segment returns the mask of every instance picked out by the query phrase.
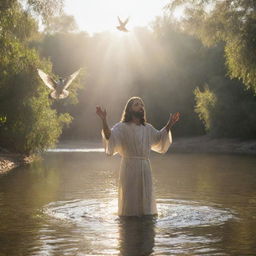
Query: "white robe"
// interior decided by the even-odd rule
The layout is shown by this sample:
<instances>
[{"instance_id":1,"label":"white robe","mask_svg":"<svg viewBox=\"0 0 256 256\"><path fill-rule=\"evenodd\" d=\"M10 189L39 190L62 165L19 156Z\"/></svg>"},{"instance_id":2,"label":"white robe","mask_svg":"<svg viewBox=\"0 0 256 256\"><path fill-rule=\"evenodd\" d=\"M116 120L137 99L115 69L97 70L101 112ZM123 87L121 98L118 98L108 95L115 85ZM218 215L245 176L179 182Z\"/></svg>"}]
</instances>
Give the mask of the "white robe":
<instances>
[{"instance_id":1,"label":"white robe","mask_svg":"<svg viewBox=\"0 0 256 256\"><path fill-rule=\"evenodd\" d=\"M156 199L152 181L152 172L149 157L151 149L159 153L166 153L172 142L172 138L171 131L167 132L165 128L161 129L160 131L154 128L151 124L147 123L145 125L138 125L131 123L119 122L112 127L109 140L106 139L102 130L103 143L107 155L112 155L119 153L122 157L118 181L118 216L132 216L153 215L157 215Z\"/></svg>"}]
</instances>

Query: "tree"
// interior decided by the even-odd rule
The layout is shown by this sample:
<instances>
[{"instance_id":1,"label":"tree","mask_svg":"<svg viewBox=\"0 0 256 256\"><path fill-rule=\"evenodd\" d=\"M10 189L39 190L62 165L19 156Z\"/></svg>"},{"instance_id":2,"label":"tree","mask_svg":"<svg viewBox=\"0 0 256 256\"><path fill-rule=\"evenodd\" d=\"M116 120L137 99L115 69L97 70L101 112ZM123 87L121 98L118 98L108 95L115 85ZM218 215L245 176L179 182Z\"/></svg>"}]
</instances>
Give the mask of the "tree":
<instances>
[{"instance_id":1,"label":"tree","mask_svg":"<svg viewBox=\"0 0 256 256\"><path fill-rule=\"evenodd\" d=\"M47 90L38 77L36 70L37 67L50 71L51 67L49 61L41 60L36 50L32 49L28 47L31 38L37 34L37 24L29 12L25 10L18 1L5 1L0 10L0 29L2 33L0 35L0 54L1 58L0 67L0 131L1 145L17 152L28 154L35 152L41 151L55 144L61 133L64 124L68 124L71 120L71 116L67 114L58 115L56 111L51 108L52 103L49 99ZM26 1L34 11L40 12L44 18L50 14L38 7L45 1Z\"/></svg>"},{"instance_id":2,"label":"tree","mask_svg":"<svg viewBox=\"0 0 256 256\"><path fill-rule=\"evenodd\" d=\"M171 1L167 8L173 13L177 7L182 7L186 10L183 19L183 28L193 34L198 36L206 46L211 46L215 45L219 42L225 42L225 52L226 64L228 68L228 73L231 78L237 78L242 80L247 89L252 88L255 94L256 92L256 11L256 1L252 0L172 0Z\"/></svg>"},{"instance_id":3,"label":"tree","mask_svg":"<svg viewBox=\"0 0 256 256\"><path fill-rule=\"evenodd\" d=\"M207 132L213 137L251 138L255 138L256 130L256 116L253 110L256 109L256 98L249 91L245 91L241 82L237 81L233 81L223 77L217 76L210 79L203 89L196 88L194 91L196 103L195 106L195 110L204 124Z\"/></svg>"},{"instance_id":4,"label":"tree","mask_svg":"<svg viewBox=\"0 0 256 256\"><path fill-rule=\"evenodd\" d=\"M11 10L21 4L23 5L23 9L22 12L29 14L33 13L39 15L44 23L47 23L48 18L52 17L52 16L61 12L63 7L63 0L1 0L0 5L0 16L2 16L7 10ZM11 21L12 20L8 20L8 22Z\"/></svg>"},{"instance_id":5,"label":"tree","mask_svg":"<svg viewBox=\"0 0 256 256\"><path fill-rule=\"evenodd\" d=\"M70 15L63 14L60 16L55 16L48 19L48 22L45 28L44 32L47 33L51 34L62 33L69 33L77 31L78 27L75 20L74 16Z\"/></svg>"}]
</instances>

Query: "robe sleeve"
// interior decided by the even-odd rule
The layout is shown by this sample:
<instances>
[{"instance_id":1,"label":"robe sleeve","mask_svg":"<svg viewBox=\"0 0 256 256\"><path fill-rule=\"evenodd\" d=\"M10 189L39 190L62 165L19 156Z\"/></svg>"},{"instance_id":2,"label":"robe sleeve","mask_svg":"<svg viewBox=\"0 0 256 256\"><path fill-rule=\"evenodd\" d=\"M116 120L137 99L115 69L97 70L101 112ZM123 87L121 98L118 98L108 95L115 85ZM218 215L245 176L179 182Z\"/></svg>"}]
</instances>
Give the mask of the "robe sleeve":
<instances>
[{"instance_id":1,"label":"robe sleeve","mask_svg":"<svg viewBox=\"0 0 256 256\"><path fill-rule=\"evenodd\" d=\"M102 131L101 131L103 142L103 144L105 151L106 154L112 156L110 155L114 155L120 152L121 150L121 123L116 123L111 129L111 134L109 139L106 139L105 135L102 129Z\"/></svg>"},{"instance_id":2,"label":"robe sleeve","mask_svg":"<svg viewBox=\"0 0 256 256\"><path fill-rule=\"evenodd\" d=\"M151 134L151 149L159 153L166 153L172 143L172 136L171 131L170 129L168 133L165 127L160 130L158 130L151 125L150 124Z\"/></svg>"}]
</instances>

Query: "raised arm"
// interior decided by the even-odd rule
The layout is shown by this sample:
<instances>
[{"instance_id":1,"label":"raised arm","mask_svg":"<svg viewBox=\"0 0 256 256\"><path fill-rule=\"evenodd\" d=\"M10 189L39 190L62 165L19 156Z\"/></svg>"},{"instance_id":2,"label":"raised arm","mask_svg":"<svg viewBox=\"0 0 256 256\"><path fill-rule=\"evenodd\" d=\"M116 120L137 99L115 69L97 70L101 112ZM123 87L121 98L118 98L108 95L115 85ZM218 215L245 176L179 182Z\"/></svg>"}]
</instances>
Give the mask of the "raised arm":
<instances>
[{"instance_id":1,"label":"raised arm","mask_svg":"<svg viewBox=\"0 0 256 256\"><path fill-rule=\"evenodd\" d=\"M175 123L179 120L180 114L181 113L177 112L174 114L170 114L170 117L165 127L164 127L167 131L168 132Z\"/></svg>"},{"instance_id":2,"label":"raised arm","mask_svg":"<svg viewBox=\"0 0 256 256\"><path fill-rule=\"evenodd\" d=\"M163 153L167 152L168 149L172 143L172 135L170 130L171 128L179 119L180 114L178 112L173 115L171 114L170 113L170 117L166 125L160 130L155 129L152 125L149 126L151 130L151 149L159 153Z\"/></svg>"},{"instance_id":3,"label":"raised arm","mask_svg":"<svg viewBox=\"0 0 256 256\"><path fill-rule=\"evenodd\" d=\"M103 110L100 106L96 106L96 114L101 118L102 122L102 129L104 133L105 137L108 140L109 139L111 135L111 131L108 126L107 122L106 117L107 116L106 109Z\"/></svg>"},{"instance_id":4,"label":"raised arm","mask_svg":"<svg viewBox=\"0 0 256 256\"><path fill-rule=\"evenodd\" d=\"M104 111L101 107L97 106L96 111L97 115L101 118L102 122L102 126L103 128L101 132L104 147L106 155L114 155L122 152L122 129L123 125L121 122L117 123L110 129L107 123L106 116L107 116L105 108Z\"/></svg>"}]
</instances>

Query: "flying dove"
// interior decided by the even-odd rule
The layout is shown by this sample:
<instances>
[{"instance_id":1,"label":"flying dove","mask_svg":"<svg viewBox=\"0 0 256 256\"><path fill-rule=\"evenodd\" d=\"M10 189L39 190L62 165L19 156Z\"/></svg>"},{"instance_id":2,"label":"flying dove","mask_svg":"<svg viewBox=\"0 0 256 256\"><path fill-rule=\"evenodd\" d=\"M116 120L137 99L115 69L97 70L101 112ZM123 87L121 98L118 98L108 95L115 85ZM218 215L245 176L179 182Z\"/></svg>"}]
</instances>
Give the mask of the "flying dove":
<instances>
[{"instance_id":1,"label":"flying dove","mask_svg":"<svg viewBox=\"0 0 256 256\"><path fill-rule=\"evenodd\" d=\"M50 96L54 99L62 99L66 98L69 94L69 90L68 92L67 89L71 84L75 78L76 78L79 73L81 69L80 69L69 76L65 79L61 78L57 81L56 81L51 77L39 69L37 69L40 77L43 81L46 86L52 90L52 91L50 94Z\"/></svg>"},{"instance_id":2,"label":"flying dove","mask_svg":"<svg viewBox=\"0 0 256 256\"><path fill-rule=\"evenodd\" d=\"M118 15L119 26L116 27L117 29L123 32L129 32L126 27L125 27L129 20L129 17L123 22Z\"/></svg>"}]
</instances>

